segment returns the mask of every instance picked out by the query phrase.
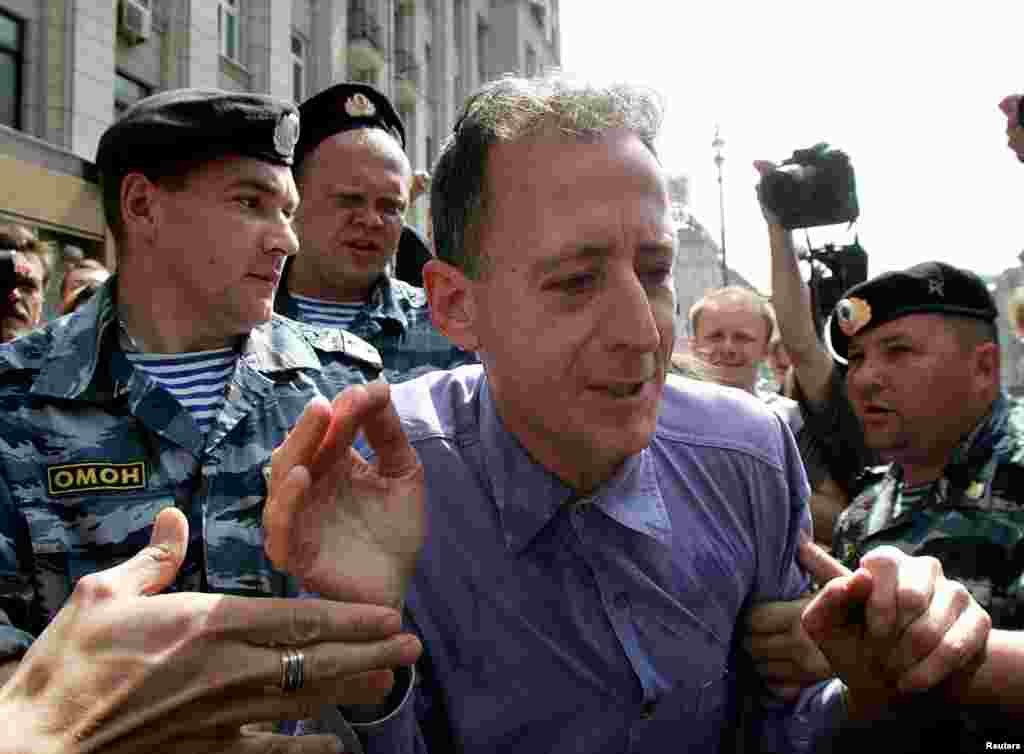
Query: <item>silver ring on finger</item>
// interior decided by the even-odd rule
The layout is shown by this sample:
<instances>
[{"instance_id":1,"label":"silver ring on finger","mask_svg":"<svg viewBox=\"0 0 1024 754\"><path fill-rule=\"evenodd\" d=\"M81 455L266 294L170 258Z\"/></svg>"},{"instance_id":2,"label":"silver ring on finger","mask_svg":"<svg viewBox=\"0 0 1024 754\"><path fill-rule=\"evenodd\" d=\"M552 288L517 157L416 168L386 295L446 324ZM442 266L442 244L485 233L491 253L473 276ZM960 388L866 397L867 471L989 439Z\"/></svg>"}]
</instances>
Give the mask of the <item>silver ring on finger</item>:
<instances>
[{"instance_id":1,"label":"silver ring on finger","mask_svg":"<svg viewBox=\"0 0 1024 754\"><path fill-rule=\"evenodd\" d=\"M297 649L287 648L281 653L281 677L280 684L282 691L287 692L299 690L303 686L305 673L305 658L303 653Z\"/></svg>"}]
</instances>

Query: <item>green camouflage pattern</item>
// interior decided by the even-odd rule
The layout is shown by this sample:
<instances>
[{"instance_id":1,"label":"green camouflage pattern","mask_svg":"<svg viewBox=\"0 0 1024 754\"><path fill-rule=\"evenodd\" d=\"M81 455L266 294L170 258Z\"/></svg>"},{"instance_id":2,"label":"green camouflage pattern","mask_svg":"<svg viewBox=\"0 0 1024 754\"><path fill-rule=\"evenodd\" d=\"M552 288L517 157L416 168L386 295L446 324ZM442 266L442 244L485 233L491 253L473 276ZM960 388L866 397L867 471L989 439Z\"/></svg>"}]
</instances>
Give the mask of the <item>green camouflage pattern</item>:
<instances>
[{"instance_id":1,"label":"green camouflage pattern","mask_svg":"<svg viewBox=\"0 0 1024 754\"><path fill-rule=\"evenodd\" d=\"M245 337L219 413L205 439L186 410L143 371L134 370L120 348L114 309L116 277L79 311L0 348L0 658L21 654L58 611L82 576L114 565L132 556L147 543L156 514L165 507L175 505L188 516L191 543L175 589L238 594L292 596L297 586L273 568L264 553L261 517L267 488L264 474L273 448L280 444L311 398L320 394L332 399L345 386L379 378L380 357L370 345L341 330L308 326L277 315Z\"/></svg>"},{"instance_id":2,"label":"green camouflage pattern","mask_svg":"<svg viewBox=\"0 0 1024 754\"><path fill-rule=\"evenodd\" d=\"M903 504L901 470L895 465L871 469L867 484L837 521L833 547L835 556L854 569L863 555L880 545L892 545L911 555L932 555L941 561L945 575L964 584L982 607L990 613L995 628L1014 629L1024 628L1024 405L1001 396L994 404L991 412L956 450L933 490L916 504Z\"/></svg>"}]
</instances>

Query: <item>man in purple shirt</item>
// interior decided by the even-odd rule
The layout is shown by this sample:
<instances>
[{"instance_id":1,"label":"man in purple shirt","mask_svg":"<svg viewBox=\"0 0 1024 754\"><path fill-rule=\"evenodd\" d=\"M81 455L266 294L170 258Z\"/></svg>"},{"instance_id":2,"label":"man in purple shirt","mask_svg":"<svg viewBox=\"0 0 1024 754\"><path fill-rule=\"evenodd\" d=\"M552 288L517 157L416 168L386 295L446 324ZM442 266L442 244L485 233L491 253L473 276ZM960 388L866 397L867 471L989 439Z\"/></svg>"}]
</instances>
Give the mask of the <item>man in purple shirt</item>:
<instances>
[{"instance_id":1,"label":"man in purple shirt","mask_svg":"<svg viewBox=\"0 0 1024 754\"><path fill-rule=\"evenodd\" d=\"M666 182L653 148L660 114L651 96L628 87L599 89L553 79L527 81L507 78L489 84L470 99L436 166L431 198L438 258L424 269L435 323L454 343L480 353L482 365L435 373L391 388L392 400L425 474L428 533L414 570L400 568L381 594L392 605L401 603L425 650L414 679L399 676L389 705L368 709L325 710L325 719L304 729L355 729L368 752L613 752L716 751L729 748L738 732L749 732L754 750L807 751L819 734L845 719L844 695L859 715L897 700L896 682L928 686L974 656L988 632L984 616L962 589L896 552L881 553L855 574L834 579L808 612L827 652L841 652L858 662L835 662L848 682L818 685L793 704L767 702L745 684L735 628L744 610L758 601L795 598L810 586L795 560L801 530L810 530L806 481L794 441L781 420L755 398L713 385L665 377L674 338L674 233ZM330 567L331 531L358 530L366 556L401 563L409 527L390 535L386 513L399 525L402 501L387 484L376 516L341 526L323 494L333 467L363 469L366 462L347 447L353 435L343 403L318 425L303 421L275 459L274 478L291 480L268 501L268 547L277 564L294 571ZM293 540L271 523L277 514L299 509L326 522L315 542ZM846 607L867 601L867 624L846 625ZM963 649L959 656L937 651L949 638Z\"/></svg>"}]
</instances>

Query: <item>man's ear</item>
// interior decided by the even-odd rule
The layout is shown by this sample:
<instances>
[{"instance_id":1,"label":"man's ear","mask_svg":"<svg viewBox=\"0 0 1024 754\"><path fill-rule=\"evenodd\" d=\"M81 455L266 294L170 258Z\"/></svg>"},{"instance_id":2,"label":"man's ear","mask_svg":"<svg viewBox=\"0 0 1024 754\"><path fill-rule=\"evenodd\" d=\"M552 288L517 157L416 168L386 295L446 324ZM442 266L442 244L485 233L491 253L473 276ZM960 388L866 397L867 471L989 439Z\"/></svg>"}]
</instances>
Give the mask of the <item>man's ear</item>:
<instances>
[{"instance_id":1,"label":"man's ear","mask_svg":"<svg viewBox=\"0 0 1024 754\"><path fill-rule=\"evenodd\" d=\"M475 282L467 278L462 271L454 266L435 258L427 262L422 269L424 284L430 302L432 321L436 329L464 351L476 351L479 346L479 340L476 334Z\"/></svg>"},{"instance_id":2,"label":"man's ear","mask_svg":"<svg viewBox=\"0 0 1024 754\"><path fill-rule=\"evenodd\" d=\"M999 389L1001 382L1001 373L1000 352L997 344L990 341L976 346L974 351L975 373L982 391L987 391L993 388Z\"/></svg>"},{"instance_id":3,"label":"man's ear","mask_svg":"<svg viewBox=\"0 0 1024 754\"><path fill-rule=\"evenodd\" d=\"M155 237L156 227L155 199L158 187L144 175L140 173L129 173L122 180L120 191L120 198L122 222L126 233L141 234L148 239Z\"/></svg>"}]
</instances>

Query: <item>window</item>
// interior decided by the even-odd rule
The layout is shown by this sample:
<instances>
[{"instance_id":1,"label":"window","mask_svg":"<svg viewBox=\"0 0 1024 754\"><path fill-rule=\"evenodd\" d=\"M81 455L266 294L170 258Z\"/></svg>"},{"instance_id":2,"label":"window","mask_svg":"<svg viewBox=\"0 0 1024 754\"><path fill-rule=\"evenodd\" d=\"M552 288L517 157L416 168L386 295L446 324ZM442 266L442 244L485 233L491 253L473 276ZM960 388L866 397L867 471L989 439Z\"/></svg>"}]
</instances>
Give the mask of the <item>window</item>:
<instances>
[{"instance_id":1,"label":"window","mask_svg":"<svg viewBox=\"0 0 1024 754\"><path fill-rule=\"evenodd\" d=\"M21 80L23 45L23 25L21 21L0 11L0 124L19 129L21 125Z\"/></svg>"},{"instance_id":2,"label":"window","mask_svg":"<svg viewBox=\"0 0 1024 754\"><path fill-rule=\"evenodd\" d=\"M538 75L538 61L536 51L532 45L527 44L525 52L525 72L527 77L532 77Z\"/></svg>"},{"instance_id":3,"label":"window","mask_svg":"<svg viewBox=\"0 0 1024 754\"><path fill-rule=\"evenodd\" d=\"M220 54L225 57L234 61L240 61L240 4L243 0L219 0L218 13L218 31L220 43Z\"/></svg>"},{"instance_id":4,"label":"window","mask_svg":"<svg viewBox=\"0 0 1024 754\"><path fill-rule=\"evenodd\" d=\"M115 118L120 117L127 108L136 102L150 95L153 91L150 87L116 70L114 86L114 108Z\"/></svg>"},{"instance_id":5,"label":"window","mask_svg":"<svg viewBox=\"0 0 1024 754\"><path fill-rule=\"evenodd\" d=\"M478 74L479 84L488 80L487 52L488 42L488 27L483 18L478 18L477 31L477 52Z\"/></svg>"},{"instance_id":6,"label":"window","mask_svg":"<svg viewBox=\"0 0 1024 754\"><path fill-rule=\"evenodd\" d=\"M305 61L306 47L304 42L300 37L293 35L291 39L292 65L293 93L293 101L300 102L305 98Z\"/></svg>"}]
</instances>

